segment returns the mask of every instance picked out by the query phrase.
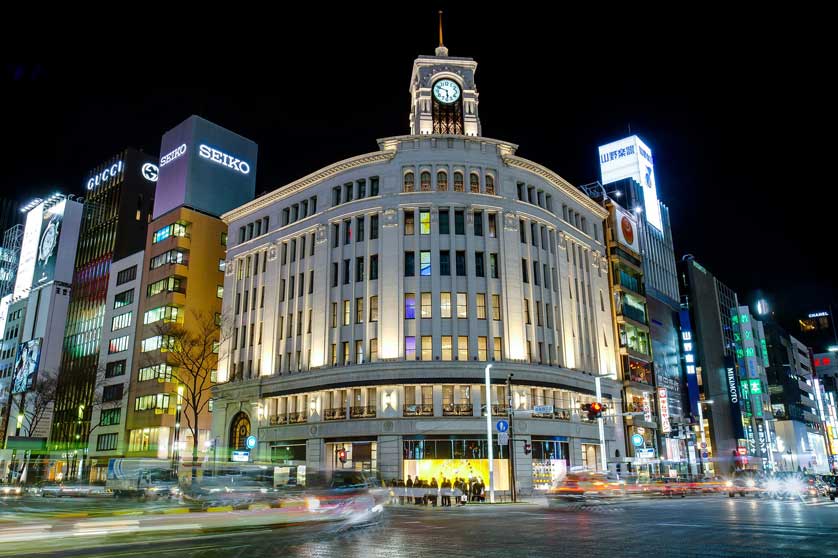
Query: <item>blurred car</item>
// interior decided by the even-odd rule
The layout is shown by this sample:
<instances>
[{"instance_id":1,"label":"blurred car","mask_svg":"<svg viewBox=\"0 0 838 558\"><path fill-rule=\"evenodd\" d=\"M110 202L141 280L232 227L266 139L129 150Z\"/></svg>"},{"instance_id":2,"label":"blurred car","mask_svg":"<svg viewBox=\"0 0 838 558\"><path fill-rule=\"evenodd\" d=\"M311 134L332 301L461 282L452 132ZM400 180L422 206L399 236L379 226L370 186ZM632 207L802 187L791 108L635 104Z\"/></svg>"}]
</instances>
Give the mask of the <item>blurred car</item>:
<instances>
[{"instance_id":1,"label":"blurred car","mask_svg":"<svg viewBox=\"0 0 838 558\"><path fill-rule=\"evenodd\" d=\"M749 494L758 496L762 494L761 480L759 475L755 470L738 470L733 473L732 477L725 482L725 487L730 498L734 498L737 493L743 497Z\"/></svg>"},{"instance_id":2,"label":"blurred car","mask_svg":"<svg viewBox=\"0 0 838 558\"><path fill-rule=\"evenodd\" d=\"M767 496L771 498L782 499L798 499L817 495L817 490L813 483L811 486L808 481L802 474L794 472L777 472L767 478L764 484L764 489Z\"/></svg>"},{"instance_id":3,"label":"blurred car","mask_svg":"<svg viewBox=\"0 0 838 558\"><path fill-rule=\"evenodd\" d=\"M105 487L99 485L67 484L60 482L42 481L29 489L29 492L35 494L45 497L112 497L113 493Z\"/></svg>"},{"instance_id":4,"label":"blurred car","mask_svg":"<svg viewBox=\"0 0 838 558\"><path fill-rule=\"evenodd\" d=\"M0 496L17 496L23 494L24 492L23 488L19 485L2 485L0 488Z\"/></svg>"},{"instance_id":5,"label":"blurred car","mask_svg":"<svg viewBox=\"0 0 838 558\"><path fill-rule=\"evenodd\" d=\"M825 496L834 502L838 494L838 476L834 475L823 475L823 482L825 489Z\"/></svg>"},{"instance_id":6,"label":"blurred car","mask_svg":"<svg viewBox=\"0 0 838 558\"><path fill-rule=\"evenodd\" d=\"M558 482L555 486L547 490L546 495L550 507L570 502L597 501L604 501L609 499L623 497L628 493L627 487L629 483L624 479L619 479L615 474L611 473L580 471L575 471L567 474L563 480Z\"/></svg>"}]
</instances>

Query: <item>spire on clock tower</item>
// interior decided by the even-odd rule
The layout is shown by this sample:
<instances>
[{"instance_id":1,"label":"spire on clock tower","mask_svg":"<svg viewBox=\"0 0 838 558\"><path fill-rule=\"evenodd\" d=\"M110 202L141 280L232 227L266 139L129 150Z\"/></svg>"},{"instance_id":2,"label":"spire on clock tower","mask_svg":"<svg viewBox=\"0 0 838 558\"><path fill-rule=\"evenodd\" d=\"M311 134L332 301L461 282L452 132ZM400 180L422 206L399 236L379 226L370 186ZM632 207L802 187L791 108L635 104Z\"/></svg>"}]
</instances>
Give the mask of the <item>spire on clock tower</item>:
<instances>
[{"instance_id":1,"label":"spire on clock tower","mask_svg":"<svg viewBox=\"0 0 838 558\"><path fill-rule=\"evenodd\" d=\"M442 11L439 11L439 45L435 51L435 56L420 56L415 60L410 82L411 104L411 111L409 119L411 133L416 135L439 134L477 136L481 136L481 127L478 115L478 95L474 79L477 63L471 58L448 56L448 49L443 44Z\"/></svg>"}]
</instances>

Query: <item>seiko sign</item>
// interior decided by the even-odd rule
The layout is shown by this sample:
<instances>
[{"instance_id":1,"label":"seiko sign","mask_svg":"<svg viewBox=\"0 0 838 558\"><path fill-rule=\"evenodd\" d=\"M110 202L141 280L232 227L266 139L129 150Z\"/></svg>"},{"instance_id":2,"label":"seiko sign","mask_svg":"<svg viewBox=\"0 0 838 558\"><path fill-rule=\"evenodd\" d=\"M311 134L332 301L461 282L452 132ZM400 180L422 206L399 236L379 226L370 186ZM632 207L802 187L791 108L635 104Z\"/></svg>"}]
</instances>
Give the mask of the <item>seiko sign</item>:
<instances>
[{"instance_id":1,"label":"seiko sign","mask_svg":"<svg viewBox=\"0 0 838 558\"><path fill-rule=\"evenodd\" d=\"M731 403L739 403L738 393L738 389L736 383L735 367L726 367L730 398Z\"/></svg>"},{"instance_id":2,"label":"seiko sign","mask_svg":"<svg viewBox=\"0 0 838 558\"><path fill-rule=\"evenodd\" d=\"M160 168L175 160L179 158L185 154L187 150L186 144L181 144L181 145L167 154L160 158Z\"/></svg>"},{"instance_id":3,"label":"seiko sign","mask_svg":"<svg viewBox=\"0 0 838 558\"><path fill-rule=\"evenodd\" d=\"M91 190L103 183L117 176L123 170L123 162L120 160L89 179L87 182L87 189Z\"/></svg>"},{"instance_id":4,"label":"seiko sign","mask_svg":"<svg viewBox=\"0 0 838 558\"><path fill-rule=\"evenodd\" d=\"M203 158L208 159L221 165L225 166L246 176L250 171L250 165L246 162L203 144L199 146L199 155Z\"/></svg>"}]
</instances>

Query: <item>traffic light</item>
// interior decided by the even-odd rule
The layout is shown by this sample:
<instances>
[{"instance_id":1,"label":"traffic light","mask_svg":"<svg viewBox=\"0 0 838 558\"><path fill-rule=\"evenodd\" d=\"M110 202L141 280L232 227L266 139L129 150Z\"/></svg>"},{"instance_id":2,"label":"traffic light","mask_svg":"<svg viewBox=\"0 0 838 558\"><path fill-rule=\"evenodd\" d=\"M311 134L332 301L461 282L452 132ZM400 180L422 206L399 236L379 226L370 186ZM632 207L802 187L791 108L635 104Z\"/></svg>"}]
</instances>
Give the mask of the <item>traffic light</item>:
<instances>
[{"instance_id":1,"label":"traffic light","mask_svg":"<svg viewBox=\"0 0 838 558\"><path fill-rule=\"evenodd\" d=\"M337 451L338 459L342 464L347 462L347 458L346 449L341 449Z\"/></svg>"},{"instance_id":2,"label":"traffic light","mask_svg":"<svg viewBox=\"0 0 838 558\"><path fill-rule=\"evenodd\" d=\"M586 405L586 409L588 414L588 420L595 420L601 418L603 412L606 408L602 403L598 402L593 402Z\"/></svg>"},{"instance_id":3,"label":"traffic light","mask_svg":"<svg viewBox=\"0 0 838 558\"><path fill-rule=\"evenodd\" d=\"M529 455L531 453L532 449L531 443L525 442L523 447L525 455Z\"/></svg>"}]
</instances>

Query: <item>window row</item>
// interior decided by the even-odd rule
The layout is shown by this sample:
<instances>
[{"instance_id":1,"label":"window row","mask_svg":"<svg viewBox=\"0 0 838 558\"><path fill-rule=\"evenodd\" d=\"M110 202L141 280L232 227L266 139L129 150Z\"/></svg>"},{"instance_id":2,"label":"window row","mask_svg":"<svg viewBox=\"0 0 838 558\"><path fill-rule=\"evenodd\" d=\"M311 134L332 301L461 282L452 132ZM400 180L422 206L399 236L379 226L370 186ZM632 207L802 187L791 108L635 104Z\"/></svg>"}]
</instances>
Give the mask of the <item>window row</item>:
<instances>
[{"instance_id":1,"label":"window row","mask_svg":"<svg viewBox=\"0 0 838 558\"><path fill-rule=\"evenodd\" d=\"M293 204L288 207L283 208L281 212L281 219L280 226L283 227L313 215L317 212L317 196L313 196L309 198Z\"/></svg>"},{"instance_id":2,"label":"window row","mask_svg":"<svg viewBox=\"0 0 838 558\"><path fill-rule=\"evenodd\" d=\"M519 219L519 234L521 243L526 244L528 235L530 242L536 249L540 248L551 253L555 253L556 245L556 235L555 231L530 220L529 227L524 219ZM527 233L529 228L529 236Z\"/></svg>"},{"instance_id":3,"label":"window row","mask_svg":"<svg viewBox=\"0 0 838 558\"><path fill-rule=\"evenodd\" d=\"M189 224L184 222L176 222L159 229L153 233L152 243L155 244L171 237L189 237L188 230Z\"/></svg>"},{"instance_id":4,"label":"window row","mask_svg":"<svg viewBox=\"0 0 838 558\"><path fill-rule=\"evenodd\" d=\"M187 256L188 252L181 249L173 249L151 258L149 268L152 270L156 269L164 265L171 264L179 264L186 265Z\"/></svg>"},{"instance_id":5,"label":"window row","mask_svg":"<svg viewBox=\"0 0 838 558\"><path fill-rule=\"evenodd\" d=\"M484 222L486 233L490 238L497 238L497 212L486 212L484 220L484 210L475 210L470 213L472 217L474 236L484 237ZM437 230L438 234L451 234L451 208L439 208L438 213L438 225ZM418 231L420 235L431 235L431 208L419 208L419 222ZM416 231L416 209L404 209L404 236L414 235ZM466 210L462 209L453 209L454 223L454 235L465 235Z\"/></svg>"},{"instance_id":6,"label":"window row","mask_svg":"<svg viewBox=\"0 0 838 558\"><path fill-rule=\"evenodd\" d=\"M268 233L269 227L269 216L266 216L255 221L239 227L239 244Z\"/></svg>"},{"instance_id":7,"label":"window row","mask_svg":"<svg viewBox=\"0 0 838 558\"><path fill-rule=\"evenodd\" d=\"M419 189L416 188L416 178L414 170L406 170L403 175L403 192L428 191L447 191L451 188L455 192L465 192L465 176L464 171L454 170L452 180L453 184L449 187L449 172L445 170L438 170L435 175L436 185L432 184L432 171L424 170L419 173ZM480 172L470 171L469 176L469 192L476 193L496 194L494 174L485 173L481 185L481 176Z\"/></svg>"},{"instance_id":8,"label":"window row","mask_svg":"<svg viewBox=\"0 0 838 558\"><path fill-rule=\"evenodd\" d=\"M138 381L145 381L158 380L162 382L172 382L172 366L163 363L139 368L138 373Z\"/></svg>"},{"instance_id":9,"label":"window row","mask_svg":"<svg viewBox=\"0 0 838 558\"><path fill-rule=\"evenodd\" d=\"M249 343L249 346L260 345L262 344L263 322L259 322L258 327L258 335L256 324L250 324L249 329L247 324L243 324L241 328L237 327L234 328L232 340L232 345L233 349L238 348L245 348ZM310 333L310 326L311 310L309 310L309 328L308 332ZM300 324L302 321L301 316L302 312L300 312ZM248 344L248 329L250 334ZM289 316L289 325L291 321ZM239 346L239 339L241 343Z\"/></svg>"},{"instance_id":10,"label":"window row","mask_svg":"<svg viewBox=\"0 0 838 558\"><path fill-rule=\"evenodd\" d=\"M342 265L338 262L331 262L330 283L331 287L337 287L340 282L345 285L351 283L351 271L352 267L350 259L343 259ZM354 266L355 270L355 282L362 282L365 278L365 257L356 257ZM377 280L379 275L378 254L374 254L369 257L369 269L368 280ZM312 283L310 283L310 293L312 288Z\"/></svg>"},{"instance_id":11,"label":"window row","mask_svg":"<svg viewBox=\"0 0 838 558\"><path fill-rule=\"evenodd\" d=\"M338 248L341 244L345 246L353 242L363 242L368 234L370 240L376 240L379 236L379 218L378 214L368 215L369 221L368 233L366 225L367 215L358 216L354 219L345 219L341 222L332 223L331 240L331 247ZM312 234L312 256L313 250L314 237Z\"/></svg>"},{"instance_id":12,"label":"window row","mask_svg":"<svg viewBox=\"0 0 838 558\"><path fill-rule=\"evenodd\" d=\"M170 395L165 393L159 393L157 394L140 396L135 399L135 411L143 411L156 409L167 410L169 407Z\"/></svg>"},{"instance_id":13,"label":"window row","mask_svg":"<svg viewBox=\"0 0 838 558\"><path fill-rule=\"evenodd\" d=\"M552 213L553 213L552 195L531 185L528 185L523 182L519 182L516 184L517 188L517 200L536 205Z\"/></svg>"},{"instance_id":14,"label":"window row","mask_svg":"<svg viewBox=\"0 0 838 558\"><path fill-rule=\"evenodd\" d=\"M301 273L297 276L291 275L288 279L288 299L289 301L296 297L300 297L304 295L306 282L305 279L305 273ZM280 279L279 283L278 300L281 301L286 300L286 279ZM308 285L307 294L313 294L314 287L314 270L309 270L308 275ZM264 307L264 286L262 288L260 307ZM256 296L254 290L254 295L252 303L252 309L256 309ZM245 291L244 308L247 309L247 291ZM238 294L237 296L237 309L238 307Z\"/></svg>"},{"instance_id":15,"label":"window row","mask_svg":"<svg viewBox=\"0 0 838 558\"><path fill-rule=\"evenodd\" d=\"M260 274L260 260L261 262L261 273L265 272L267 268L267 261L268 251L265 250L260 253L252 254L236 260L236 278L240 279ZM285 249L285 243L282 248Z\"/></svg>"},{"instance_id":16,"label":"window row","mask_svg":"<svg viewBox=\"0 0 838 558\"><path fill-rule=\"evenodd\" d=\"M302 335L303 331L303 310L297 311L296 326L296 331L294 327L295 323L293 311L286 316L281 314L279 317L278 326L277 330L279 334L279 339L282 340L285 336L289 337ZM306 333L311 333L312 329L312 308L307 309L307 322ZM260 329L259 343L261 343L261 324ZM287 328L283 326L287 324Z\"/></svg>"},{"instance_id":17,"label":"window row","mask_svg":"<svg viewBox=\"0 0 838 558\"><path fill-rule=\"evenodd\" d=\"M431 251L419 251L419 276L432 276ZM439 276L451 276L451 254L449 250L439 250ZM474 252L474 276L479 277L486 277L487 269L486 254L482 252ZM414 251L406 251L404 257L404 264L403 271L405 277L412 277L416 275L416 259ZM467 276L466 251L455 251L455 276ZM498 253L488 253L488 277L495 279L499 278Z\"/></svg>"},{"instance_id":18,"label":"window row","mask_svg":"<svg viewBox=\"0 0 838 558\"><path fill-rule=\"evenodd\" d=\"M137 271L137 267L136 265L118 272L117 275L117 286L133 280L136 278Z\"/></svg>"},{"instance_id":19,"label":"window row","mask_svg":"<svg viewBox=\"0 0 838 558\"><path fill-rule=\"evenodd\" d=\"M332 207L355 200L367 197L374 197L379 195L379 177L375 176L368 179L360 179L353 182L348 182L342 185L332 187Z\"/></svg>"}]
</instances>

